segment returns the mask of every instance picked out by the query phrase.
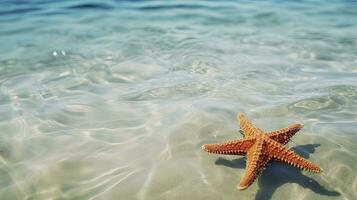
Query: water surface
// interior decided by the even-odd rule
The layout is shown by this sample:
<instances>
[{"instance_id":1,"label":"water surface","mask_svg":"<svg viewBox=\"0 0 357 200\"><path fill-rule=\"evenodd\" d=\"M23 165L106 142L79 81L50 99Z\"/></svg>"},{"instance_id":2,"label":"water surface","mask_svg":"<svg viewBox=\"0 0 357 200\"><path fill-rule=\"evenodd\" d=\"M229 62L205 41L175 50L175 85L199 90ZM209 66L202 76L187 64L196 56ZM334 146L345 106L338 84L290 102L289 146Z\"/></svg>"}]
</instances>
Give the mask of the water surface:
<instances>
[{"instance_id":1,"label":"water surface","mask_svg":"<svg viewBox=\"0 0 357 200\"><path fill-rule=\"evenodd\" d=\"M1 0L0 8L0 199L187 199L357 199L357 114L357 2L352 0L315 1L311 0L291 1L99 1L59 1L39 0L23 1ZM210 155L201 150L201 144L218 142L241 137L235 115L242 111L263 130L274 130L298 121L306 125L289 144L297 153L322 167L324 171L320 174L311 174L280 163L272 163L248 190L237 191L236 186L244 171L245 159L237 156Z\"/></svg>"}]
</instances>

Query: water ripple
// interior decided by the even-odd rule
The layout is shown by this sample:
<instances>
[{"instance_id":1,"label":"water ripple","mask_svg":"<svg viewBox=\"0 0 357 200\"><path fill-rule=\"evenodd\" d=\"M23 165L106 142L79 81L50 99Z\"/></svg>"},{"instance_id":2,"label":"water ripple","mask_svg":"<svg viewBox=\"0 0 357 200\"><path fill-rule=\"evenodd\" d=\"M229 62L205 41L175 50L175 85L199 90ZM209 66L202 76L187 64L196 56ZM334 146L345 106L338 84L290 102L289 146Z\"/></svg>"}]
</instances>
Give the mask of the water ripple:
<instances>
[{"instance_id":1,"label":"water ripple","mask_svg":"<svg viewBox=\"0 0 357 200\"><path fill-rule=\"evenodd\" d=\"M3 15L12 15L23 14L30 13L41 10L41 8L32 7L30 8L26 8L16 9L4 11L0 11L0 16Z\"/></svg>"},{"instance_id":2,"label":"water ripple","mask_svg":"<svg viewBox=\"0 0 357 200\"><path fill-rule=\"evenodd\" d=\"M67 7L67 9L82 10L108 10L113 9L113 7L107 4L101 3L81 3L83 4L78 4Z\"/></svg>"}]
</instances>

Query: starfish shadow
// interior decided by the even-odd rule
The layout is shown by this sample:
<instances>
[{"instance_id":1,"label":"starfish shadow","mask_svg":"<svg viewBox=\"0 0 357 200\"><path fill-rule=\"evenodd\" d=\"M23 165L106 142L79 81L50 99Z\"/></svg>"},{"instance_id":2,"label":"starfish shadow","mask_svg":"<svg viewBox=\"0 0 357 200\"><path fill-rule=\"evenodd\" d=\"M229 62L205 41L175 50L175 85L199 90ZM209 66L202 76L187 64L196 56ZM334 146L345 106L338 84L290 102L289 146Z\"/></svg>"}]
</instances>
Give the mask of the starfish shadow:
<instances>
[{"instance_id":1,"label":"starfish shadow","mask_svg":"<svg viewBox=\"0 0 357 200\"><path fill-rule=\"evenodd\" d=\"M315 180L309 177L304 175L301 170L292 166L278 162L273 161L271 164L274 167L267 167L258 179L259 190L256 195L256 200L265 200L270 199L277 188L282 185L288 183L296 183L305 188L307 188L318 194L330 196L339 196L341 193L334 191L330 191L322 186ZM308 160L310 154L314 152L316 147L321 146L318 144L308 144L306 145L302 145L296 146L290 149L292 150L300 155ZM218 158L215 163L218 165L222 165L233 168L245 168L245 157L240 158L232 160L228 160L223 158Z\"/></svg>"}]
</instances>

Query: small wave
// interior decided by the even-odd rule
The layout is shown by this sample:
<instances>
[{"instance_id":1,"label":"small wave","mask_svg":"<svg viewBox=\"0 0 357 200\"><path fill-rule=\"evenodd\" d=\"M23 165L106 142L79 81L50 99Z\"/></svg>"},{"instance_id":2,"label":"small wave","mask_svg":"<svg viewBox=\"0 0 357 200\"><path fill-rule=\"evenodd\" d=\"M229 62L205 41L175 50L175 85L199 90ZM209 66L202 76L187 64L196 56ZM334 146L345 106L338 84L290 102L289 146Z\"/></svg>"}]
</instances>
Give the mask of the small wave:
<instances>
[{"instance_id":1,"label":"small wave","mask_svg":"<svg viewBox=\"0 0 357 200\"><path fill-rule=\"evenodd\" d=\"M199 9L206 8L206 6L198 5L182 4L179 4L175 5L150 5L137 8L140 10L146 10L150 11L163 10L180 9Z\"/></svg>"},{"instance_id":2,"label":"small wave","mask_svg":"<svg viewBox=\"0 0 357 200\"><path fill-rule=\"evenodd\" d=\"M109 10L114 8L115 7L106 4L100 3L82 3L84 4L79 4L67 7L68 9L85 10L85 9L87 10L91 9L89 10Z\"/></svg>"},{"instance_id":3,"label":"small wave","mask_svg":"<svg viewBox=\"0 0 357 200\"><path fill-rule=\"evenodd\" d=\"M13 15L24 14L33 12L37 11L42 10L41 8L37 7L33 7L29 8L20 8L11 10L1 11L0 12L0 16L3 15Z\"/></svg>"}]
</instances>

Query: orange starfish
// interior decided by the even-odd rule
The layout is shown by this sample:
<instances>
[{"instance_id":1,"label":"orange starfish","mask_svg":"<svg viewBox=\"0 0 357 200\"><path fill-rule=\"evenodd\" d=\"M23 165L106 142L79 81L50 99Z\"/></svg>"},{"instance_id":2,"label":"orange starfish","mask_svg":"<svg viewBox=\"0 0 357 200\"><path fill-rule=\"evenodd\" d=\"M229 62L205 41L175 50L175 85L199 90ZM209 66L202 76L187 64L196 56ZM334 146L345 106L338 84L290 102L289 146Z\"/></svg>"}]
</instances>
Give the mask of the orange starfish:
<instances>
[{"instance_id":1,"label":"orange starfish","mask_svg":"<svg viewBox=\"0 0 357 200\"><path fill-rule=\"evenodd\" d=\"M220 144L206 144L202 146L202 149L210 153L238 155L246 155L247 159L245 172L237 188L241 190L246 188L251 185L259 174L272 159L287 163L296 167L316 173L320 172L321 170L318 166L306 160L284 146L289 141L291 137L304 126L300 124L293 124L285 128L270 132L264 132L260 129L255 127L241 112L237 117L242 131L243 137L242 139L235 140Z\"/></svg>"}]
</instances>

